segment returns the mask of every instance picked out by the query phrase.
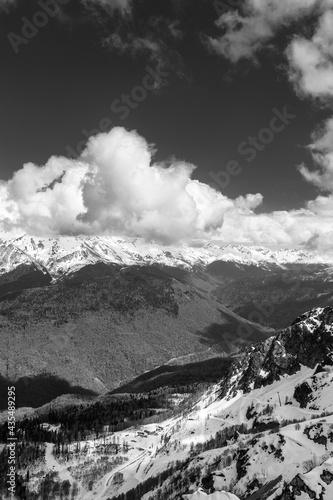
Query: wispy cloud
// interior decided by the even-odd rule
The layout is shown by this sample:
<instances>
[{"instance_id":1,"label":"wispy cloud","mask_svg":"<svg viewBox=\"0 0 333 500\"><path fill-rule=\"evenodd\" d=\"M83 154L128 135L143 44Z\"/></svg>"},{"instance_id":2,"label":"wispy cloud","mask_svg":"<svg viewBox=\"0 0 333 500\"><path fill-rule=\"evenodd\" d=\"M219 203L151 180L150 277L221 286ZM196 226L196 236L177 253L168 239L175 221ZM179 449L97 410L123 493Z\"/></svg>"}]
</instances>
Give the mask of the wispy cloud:
<instances>
[{"instance_id":1,"label":"wispy cloud","mask_svg":"<svg viewBox=\"0 0 333 500\"><path fill-rule=\"evenodd\" d=\"M154 60L159 61L161 58L164 50L163 43L159 40L148 39L150 38L135 37L134 34L127 34L123 37L118 33L114 33L107 39L107 43L109 47L118 52L124 54L129 54L134 57L138 55L146 55L150 60Z\"/></svg>"},{"instance_id":2,"label":"wispy cloud","mask_svg":"<svg viewBox=\"0 0 333 500\"><path fill-rule=\"evenodd\" d=\"M0 14L3 12L8 13L10 12L10 8L11 6L16 4L16 0L0 0Z\"/></svg>"},{"instance_id":3,"label":"wispy cloud","mask_svg":"<svg viewBox=\"0 0 333 500\"><path fill-rule=\"evenodd\" d=\"M303 37L296 36L288 48L287 53L290 66L291 79L295 84L297 90L302 94L311 96L315 98L333 97L333 60L332 56L333 50L333 5L332 9L328 9L320 16L317 27L314 34L310 40Z\"/></svg>"},{"instance_id":4,"label":"wispy cloud","mask_svg":"<svg viewBox=\"0 0 333 500\"><path fill-rule=\"evenodd\" d=\"M301 19L315 10L318 6L318 0L244 0L244 2L239 2L239 9L232 9L220 16L216 24L221 31L221 35L217 37L207 37L208 43L211 49L224 56L234 62L244 59L255 59L258 52L264 47L266 43L272 39L281 27L290 25L293 22Z\"/></svg>"},{"instance_id":5,"label":"wispy cloud","mask_svg":"<svg viewBox=\"0 0 333 500\"><path fill-rule=\"evenodd\" d=\"M140 19L132 23L129 21L122 25L118 25L110 35L104 39L103 46L121 54L129 56L133 58L142 58L155 64L159 69L176 72L178 76L183 77L185 73L182 59L176 47L175 43L182 39L183 33L177 21L156 16L153 16L143 23Z\"/></svg>"},{"instance_id":6,"label":"wispy cloud","mask_svg":"<svg viewBox=\"0 0 333 500\"><path fill-rule=\"evenodd\" d=\"M83 3L88 6L96 6L101 7L106 10L109 11L118 10L124 14L128 14L131 12L132 6L132 0L82 0Z\"/></svg>"}]
</instances>

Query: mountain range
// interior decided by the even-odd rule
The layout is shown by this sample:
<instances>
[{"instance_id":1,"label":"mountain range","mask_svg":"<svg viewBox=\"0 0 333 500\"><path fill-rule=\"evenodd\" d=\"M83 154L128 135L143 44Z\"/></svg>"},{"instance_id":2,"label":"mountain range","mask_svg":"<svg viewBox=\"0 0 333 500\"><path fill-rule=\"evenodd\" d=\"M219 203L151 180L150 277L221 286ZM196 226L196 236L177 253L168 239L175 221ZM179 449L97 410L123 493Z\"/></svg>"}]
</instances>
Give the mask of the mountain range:
<instances>
[{"instance_id":1,"label":"mountain range","mask_svg":"<svg viewBox=\"0 0 333 500\"><path fill-rule=\"evenodd\" d=\"M56 377L58 384L52 381L52 396L61 395L67 384L76 390L102 394L132 380L136 376L164 365L182 365L225 356L255 342L264 340L290 323L295 316L312 307L329 305L332 300L332 262L329 257L304 250L281 250L274 252L263 248L239 246L222 246L210 243L174 246L147 243L141 239L109 237L79 237L35 238L24 236L15 239L5 238L0 239L0 354L0 373L3 379L23 383L32 396L25 401L31 406L36 398L36 382L44 388L39 391L38 403L47 402L51 377ZM53 390L59 385L58 393Z\"/></svg>"},{"instance_id":2,"label":"mountain range","mask_svg":"<svg viewBox=\"0 0 333 500\"><path fill-rule=\"evenodd\" d=\"M269 269L276 267L282 269L289 269L293 266L308 265L317 265L324 268L333 267L333 255L325 254L304 250L286 249L273 251L263 247L253 247L229 245L223 246L214 243L194 242L187 244L164 246L158 243L148 243L140 238L124 238L107 236L103 237L71 237L43 238L24 235L17 238L0 238L0 248L1 274L9 272L21 265L34 265L39 269L50 274L53 280L59 279L66 274L74 272L85 266L101 262L107 264L111 263L123 266L158 264L164 266L179 267L183 269L190 270L197 266L202 267L211 266L217 270L218 262L231 263L240 268L253 266L258 268Z\"/></svg>"}]
</instances>

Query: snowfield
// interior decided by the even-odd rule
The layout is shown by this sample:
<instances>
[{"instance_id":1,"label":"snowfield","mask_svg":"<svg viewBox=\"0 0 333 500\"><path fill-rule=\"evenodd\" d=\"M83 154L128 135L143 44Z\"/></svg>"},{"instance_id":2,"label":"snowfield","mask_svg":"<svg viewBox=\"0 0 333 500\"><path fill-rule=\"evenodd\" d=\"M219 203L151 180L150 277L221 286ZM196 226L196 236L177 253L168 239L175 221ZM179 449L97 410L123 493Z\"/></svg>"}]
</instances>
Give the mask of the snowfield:
<instances>
[{"instance_id":1,"label":"snowfield","mask_svg":"<svg viewBox=\"0 0 333 500\"><path fill-rule=\"evenodd\" d=\"M186 460L191 454L191 449L199 443L204 443L218 432L231 426L243 424L251 426L255 417L247 418L246 413L249 407L253 406L255 412L260 415L267 405L271 405L273 413L269 416L269 420L278 420L282 426L274 432L267 431L240 435L238 441L231 440L227 446L202 452L192 458L191 466L199 465L202 470L208 469L223 454L235 454L241 449L247 450L246 474L235 483L237 468L235 462L213 473L215 492L209 495L204 491L199 489L183 496L188 499L236 500L244 495L250 483L255 479L267 484L280 476L279 487L269 500L276 499L284 481L290 482L298 473L313 492L319 489L317 478L323 470L332 470L333 442L327 441L326 445L316 442L316 434L329 435L333 428L333 414L322 417L322 412L332 409L333 399L332 389L333 371L331 367L313 377L316 369L303 368L294 375L285 377L271 385L243 394L239 392L235 397L219 399L219 385L214 386L201 397L188 414L175 417L158 424L151 424L118 432L109 437L121 443L126 440L130 446L125 462L114 469L99 480L91 491L81 489L81 500L106 500L125 492L147 479L163 472L171 462ZM305 381L316 385L316 409L302 408L293 397L294 387ZM89 447L89 456L93 457L106 438L100 438L80 443ZM121 484L113 480L120 471L123 477ZM331 500L333 496L327 496L332 489L327 489L323 500ZM64 468L59 470L61 478L65 478L67 473ZM284 421L295 420L298 424L284 425ZM305 428L313 426L308 436L304 433ZM150 493L143 496L143 500L147 500L151 497ZM267 416L261 415L261 421L268 421ZM53 459L48 466L55 466ZM311 498L303 495L304 500ZM315 479L316 487L312 484ZM75 449L76 443L71 447Z\"/></svg>"}]
</instances>

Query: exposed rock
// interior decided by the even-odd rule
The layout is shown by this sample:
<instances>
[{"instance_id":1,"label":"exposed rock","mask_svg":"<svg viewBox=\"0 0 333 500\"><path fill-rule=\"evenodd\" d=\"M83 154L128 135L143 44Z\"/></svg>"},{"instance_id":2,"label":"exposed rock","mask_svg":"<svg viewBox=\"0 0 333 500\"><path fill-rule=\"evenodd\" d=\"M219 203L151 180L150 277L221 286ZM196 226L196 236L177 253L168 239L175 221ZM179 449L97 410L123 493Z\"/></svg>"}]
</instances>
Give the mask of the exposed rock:
<instances>
[{"instance_id":1,"label":"exposed rock","mask_svg":"<svg viewBox=\"0 0 333 500\"><path fill-rule=\"evenodd\" d=\"M333 307L326 307L313 309L295 320L291 327L281 331L276 337L272 337L257 345L246 348L231 367L230 376L221 386L223 397L227 394L233 397L239 389L246 392L272 383L284 375L291 375L299 371L302 365L311 368L315 368L317 364L323 365L332 365L331 354L333 350ZM295 397L305 407L309 399L311 389L304 384L298 388Z\"/></svg>"},{"instance_id":2,"label":"exposed rock","mask_svg":"<svg viewBox=\"0 0 333 500\"><path fill-rule=\"evenodd\" d=\"M280 496L276 497L276 500L296 500L303 492L307 494L310 499L316 499L316 493L311 490L305 483L299 474L289 483L290 484L285 486L284 490ZM323 500L323 496L321 493L318 500Z\"/></svg>"},{"instance_id":3,"label":"exposed rock","mask_svg":"<svg viewBox=\"0 0 333 500\"><path fill-rule=\"evenodd\" d=\"M326 470L324 470L320 477L327 485L331 484L333 480L333 475L330 471Z\"/></svg>"}]
</instances>

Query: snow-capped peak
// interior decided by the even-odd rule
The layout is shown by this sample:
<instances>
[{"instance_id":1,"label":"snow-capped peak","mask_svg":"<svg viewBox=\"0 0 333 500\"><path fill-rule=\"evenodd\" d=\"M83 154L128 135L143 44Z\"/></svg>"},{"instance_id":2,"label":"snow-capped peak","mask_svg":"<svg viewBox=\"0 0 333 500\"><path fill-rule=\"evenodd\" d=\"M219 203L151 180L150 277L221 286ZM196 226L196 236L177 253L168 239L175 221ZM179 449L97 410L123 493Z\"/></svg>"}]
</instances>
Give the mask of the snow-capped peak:
<instances>
[{"instance_id":1,"label":"snow-capped peak","mask_svg":"<svg viewBox=\"0 0 333 500\"><path fill-rule=\"evenodd\" d=\"M75 271L87 265L99 262L129 265L159 264L190 269L194 266L206 266L216 261L232 262L237 266L249 266L266 267L270 265L275 265L282 268L289 264L333 264L333 259L327 256L323 256L302 250L282 250L274 251L261 247L250 247L230 245L225 246L211 243L184 244L165 246L155 242L147 242L140 238L131 238L112 236L95 236L91 237L61 236L55 238L23 236L16 238L0 238L0 274L7 272L22 264L33 263L46 269L53 278Z\"/></svg>"}]
</instances>

